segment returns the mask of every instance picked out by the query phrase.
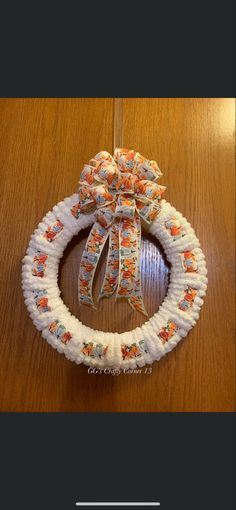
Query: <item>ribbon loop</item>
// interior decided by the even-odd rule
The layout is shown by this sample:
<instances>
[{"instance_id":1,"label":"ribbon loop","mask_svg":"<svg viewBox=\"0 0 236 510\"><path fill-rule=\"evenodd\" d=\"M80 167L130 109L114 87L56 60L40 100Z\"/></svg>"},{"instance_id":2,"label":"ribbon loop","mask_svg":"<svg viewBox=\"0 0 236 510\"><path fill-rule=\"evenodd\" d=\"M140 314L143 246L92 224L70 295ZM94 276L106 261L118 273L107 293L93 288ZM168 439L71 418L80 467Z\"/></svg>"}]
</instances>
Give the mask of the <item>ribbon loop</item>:
<instances>
[{"instance_id":1,"label":"ribbon loop","mask_svg":"<svg viewBox=\"0 0 236 510\"><path fill-rule=\"evenodd\" d=\"M101 207L95 211L95 217L100 224L105 228L109 228L112 224L114 220L115 214L115 212L116 206L114 202L113 203L105 207Z\"/></svg>"},{"instance_id":2,"label":"ribbon loop","mask_svg":"<svg viewBox=\"0 0 236 510\"><path fill-rule=\"evenodd\" d=\"M109 239L108 256L104 279L99 298L112 295L116 289L116 298L126 297L133 308L147 316L143 301L141 287L140 258L141 244L141 226L140 217L149 224L153 221L159 212L161 199L166 187L157 185L157 181L162 174L156 162L147 160L139 153L133 150L116 148L113 157L106 151L101 151L90 160L89 164L84 165L79 182L79 205L82 213L95 208L95 215L96 221L91 230L81 261L79 277L79 302L93 307L92 288L93 280L99 258L108 237Z\"/></svg>"},{"instance_id":3,"label":"ribbon loop","mask_svg":"<svg viewBox=\"0 0 236 510\"><path fill-rule=\"evenodd\" d=\"M89 187L85 186L81 185L83 186L80 186L78 194L79 194L79 200L80 208L82 212L85 212L92 208L95 204L95 202L90 190Z\"/></svg>"},{"instance_id":4,"label":"ribbon loop","mask_svg":"<svg viewBox=\"0 0 236 510\"><path fill-rule=\"evenodd\" d=\"M126 218L133 219L135 214L136 207L135 200L131 195L124 194L120 194L118 197L117 203L115 211L115 216L122 219Z\"/></svg>"},{"instance_id":5,"label":"ribbon loop","mask_svg":"<svg viewBox=\"0 0 236 510\"><path fill-rule=\"evenodd\" d=\"M103 207L112 203L115 199L115 198L112 193L111 194L105 185L99 185L92 188L91 187L90 193L93 198L94 202L95 202L97 207Z\"/></svg>"},{"instance_id":6,"label":"ribbon loop","mask_svg":"<svg viewBox=\"0 0 236 510\"><path fill-rule=\"evenodd\" d=\"M113 188L115 189L117 181L117 176L118 172L116 167L112 163L105 161L106 162L101 162L97 168L95 170L95 180L99 181L106 184L109 188Z\"/></svg>"}]
</instances>

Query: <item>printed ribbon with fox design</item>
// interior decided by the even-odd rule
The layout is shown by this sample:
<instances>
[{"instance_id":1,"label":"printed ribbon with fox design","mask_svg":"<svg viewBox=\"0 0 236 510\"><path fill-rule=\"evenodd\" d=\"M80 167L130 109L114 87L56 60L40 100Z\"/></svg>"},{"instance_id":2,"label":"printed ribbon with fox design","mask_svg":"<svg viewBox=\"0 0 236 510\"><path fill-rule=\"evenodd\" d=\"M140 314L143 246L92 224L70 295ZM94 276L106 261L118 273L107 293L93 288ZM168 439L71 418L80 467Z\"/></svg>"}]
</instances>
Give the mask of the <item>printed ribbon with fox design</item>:
<instances>
[{"instance_id":1,"label":"printed ribbon with fox design","mask_svg":"<svg viewBox=\"0 0 236 510\"><path fill-rule=\"evenodd\" d=\"M156 218L160 208L160 201L166 188L157 184L157 179L163 175L155 161L149 161L136 151L125 149L115 149L113 158L107 151L100 151L82 170L79 183L79 208L82 213L88 212L95 208L95 221L89 235L82 257L79 276L79 302L94 307L92 292L93 280L99 258L107 239L109 238L109 245L107 263L103 282L99 297L109 297L116 291L116 298L126 297L131 307L147 316L143 302L141 286L140 261L141 243L141 218L149 224Z\"/></svg>"}]
</instances>

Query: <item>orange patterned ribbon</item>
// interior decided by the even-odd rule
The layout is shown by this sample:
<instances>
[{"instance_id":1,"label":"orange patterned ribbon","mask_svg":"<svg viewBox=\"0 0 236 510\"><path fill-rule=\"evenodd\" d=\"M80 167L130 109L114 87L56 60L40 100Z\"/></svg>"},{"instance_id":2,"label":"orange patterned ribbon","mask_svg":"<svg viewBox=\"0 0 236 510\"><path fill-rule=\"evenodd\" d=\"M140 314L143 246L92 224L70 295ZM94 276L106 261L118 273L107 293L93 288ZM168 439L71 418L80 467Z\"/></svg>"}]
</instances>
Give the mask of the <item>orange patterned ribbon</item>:
<instances>
[{"instance_id":1,"label":"orange patterned ribbon","mask_svg":"<svg viewBox=\"0 0 236 510\"><path fill-rule=\"evenodd\" d=\"M104 279L99 297L109 297L116 291L116 298L126 297L131 307L147 315L143 302L141 286L140 261L141 243L141 218L149 224L156 218L160 208L160 201L166 188L157 184L158 178L162 175L155 161L149 161L136 151L125 149L116 149L113 157L106 151L99 152L83 169L79 183L79 197L80 209L83 213L95 208L95 214L96 220L89 235L82 257L79 276L79 302L94 307L92 294L93 280L99 258L108 237L109 245L107 262Z\"/></svg>"}]
</instances>

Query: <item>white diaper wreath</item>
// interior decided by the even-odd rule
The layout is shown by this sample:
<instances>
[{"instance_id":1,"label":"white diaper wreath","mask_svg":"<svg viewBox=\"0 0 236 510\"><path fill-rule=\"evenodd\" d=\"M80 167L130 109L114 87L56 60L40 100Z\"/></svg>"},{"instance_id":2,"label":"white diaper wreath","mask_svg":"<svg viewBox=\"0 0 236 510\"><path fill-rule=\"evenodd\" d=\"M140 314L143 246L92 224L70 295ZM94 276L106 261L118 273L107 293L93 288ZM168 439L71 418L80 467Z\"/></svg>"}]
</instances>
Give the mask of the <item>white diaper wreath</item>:
<instances>
[{"instance_id":1,"label":"white diaper wreath","mask_svg":"<svg viewBox=\"0 0 236 510\"><path fill-rule=\"evenodd\" d=\"M54 206L52 212L48 212L31 237L27 253L23 260L22 277L22 284L25 301L33 323L50 345L65 355L68 360L92 366L130 368L141 367L159 359L174 348L196 323L207 287L207 272L205 258L193 229L184 217L162 198L165 188L156 183L162 175L155 161L149 161L138 153L127 149L116 149L113 157L105 151L98 153L84 168L80 177L78 192ZM133 309L147 315L143 302L141 286L140 264L141 246L141 224L158 239L171 266L168 292L157 313L140 327L121 334L94 330L82 324L68 309L61 298L58 283L59 262L68 243L81 230L92 225L81 262L79 276L79 299L81 304L94 307L92 295L93 280L99 257L107 239L109 239L108 258L100 297L108 297L115 292L117 298L126 298Z\"/></svg>"}]
</instances>

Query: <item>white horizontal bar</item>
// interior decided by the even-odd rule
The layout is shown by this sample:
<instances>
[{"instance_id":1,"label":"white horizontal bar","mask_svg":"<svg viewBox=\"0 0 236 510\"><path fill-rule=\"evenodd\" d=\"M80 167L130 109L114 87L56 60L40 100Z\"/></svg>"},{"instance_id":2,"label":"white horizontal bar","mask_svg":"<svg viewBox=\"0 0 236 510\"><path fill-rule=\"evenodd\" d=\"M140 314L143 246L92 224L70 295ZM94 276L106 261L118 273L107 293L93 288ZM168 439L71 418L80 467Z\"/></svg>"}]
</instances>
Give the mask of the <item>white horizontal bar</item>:
<instances>
[{"instance_id":1,"label":"white horizontal bar","mask_svg":"<svg viewBox=\"0 0 236 510\"><path fill-rule=\"evenodd\" d=\"M76 502L76 506L121 506L140 506L138 507L145 506L160 506L160 503L158 502Z\"/></svg>"}]
</instances>

